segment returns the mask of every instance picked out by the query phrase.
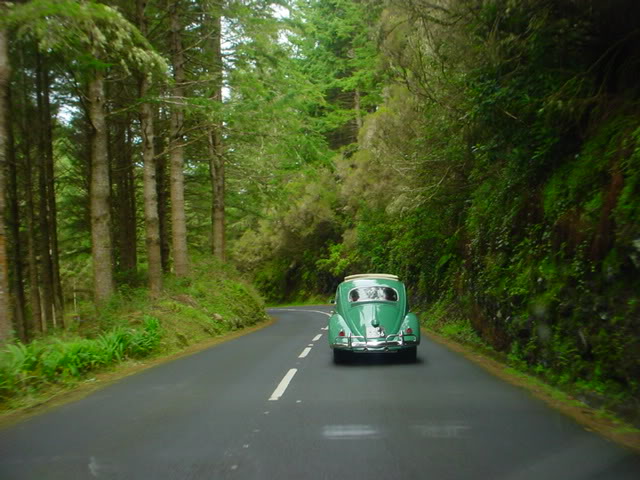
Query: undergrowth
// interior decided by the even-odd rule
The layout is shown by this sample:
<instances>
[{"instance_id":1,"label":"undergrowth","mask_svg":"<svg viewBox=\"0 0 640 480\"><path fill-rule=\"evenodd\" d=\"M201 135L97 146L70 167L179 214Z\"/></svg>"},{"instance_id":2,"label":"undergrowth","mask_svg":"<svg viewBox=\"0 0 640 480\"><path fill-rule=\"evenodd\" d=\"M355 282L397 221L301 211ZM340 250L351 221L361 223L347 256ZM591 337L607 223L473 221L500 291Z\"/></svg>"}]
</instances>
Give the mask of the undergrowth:
<instances>
[{"instance_id":1,"label":"undergrowth","mask_svg":"<svg viewBox=\"0 0 640 480\"><path fill-rule=\"evenodd\" d=\"M193 267L193 271L188 278L166 278L164 291L158 299L150 299L145 288L121 288L109 303L97 309L89 302L80 304L68 313L69 328L50 332L27 344L17 342L6 346L0 353L0 406L9 409L22 406L53 388L72 385L89 374L115 367L123 361L170 354L192 344L254 324L265 319L263 301L253 288L243 283L233 269L212 259L200 259Z\"/></svg>"},{"instance_id":2,"label":"undergrowth","mask_svg":"<svg viewBox=\"0 0 640 480\"><path fill-rule=\"evenodd\" d=\"M441 299L428 308L424 313L419 314L422 325L448 338L467 344L490 348L483 341L472 325L468 317L464 316L456 307L455 304L445 299Z\"/></svg>"},{"instance_id":3,"label":"undergrowth","mask_svg":"<svg viewBox=\"0 0 640 480\"><path fill-rule=\"evenodd\" d=\"M479 333L470 320L453 300L445 298L436 302L419 315L423 326L444 337L469 347L473 350L488 355L506 365L509 372L545 388L547 392L556 395L569 395L608 415L619 417L636 426L640 426L638 406L628 390L620 387L619 383L596 377L574 378L572 366L568 365L563 369L559 369L557 365L551 366L543 362L529 363L527 348L522 348L518 342L514 342L508 352L497 352ZM561 350L556 344L555 348L557 355L561 355Z\"/></svg>"},{"instance_id":4,"label":"undergrowth","mask_svg":"<svg viewBox=\"0 0 640 480\"><path fill-rule=\"evenodd\" d=\"M127 358L141 358L148 355L157 348L162 337L162 332L158 318L146 315L143 328L127 328L120 326L100 334L95 338L84 338L77 336L68 336L64 337L52 336L36 340L28 344L17 343L8 345L0 354L0 399L5 400L16 395L32 392L52 383L62 383L79 378L88 372L118 363Z\"/></svg>"}]
</instances>

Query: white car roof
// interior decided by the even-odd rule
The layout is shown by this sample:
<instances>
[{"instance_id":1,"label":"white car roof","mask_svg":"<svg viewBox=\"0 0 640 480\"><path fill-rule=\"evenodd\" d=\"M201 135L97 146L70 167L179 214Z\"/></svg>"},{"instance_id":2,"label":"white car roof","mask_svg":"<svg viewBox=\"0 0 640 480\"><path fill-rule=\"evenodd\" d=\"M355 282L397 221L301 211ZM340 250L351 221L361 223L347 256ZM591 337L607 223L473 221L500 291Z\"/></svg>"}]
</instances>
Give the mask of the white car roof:
<instances>
[{"instance_id":1,"label":"white car roof","mask_svg":"<svg viewBox=\"0 0 640 480\"><path fill-rule=\"evenodd\" d=\"M349 281L357 279L364 279L368 278L379 279L383 279L399 281L398 276L390 274L373 273L369 274L358 274L346 276L343 281Z\"/></svg>"}]
</instances>

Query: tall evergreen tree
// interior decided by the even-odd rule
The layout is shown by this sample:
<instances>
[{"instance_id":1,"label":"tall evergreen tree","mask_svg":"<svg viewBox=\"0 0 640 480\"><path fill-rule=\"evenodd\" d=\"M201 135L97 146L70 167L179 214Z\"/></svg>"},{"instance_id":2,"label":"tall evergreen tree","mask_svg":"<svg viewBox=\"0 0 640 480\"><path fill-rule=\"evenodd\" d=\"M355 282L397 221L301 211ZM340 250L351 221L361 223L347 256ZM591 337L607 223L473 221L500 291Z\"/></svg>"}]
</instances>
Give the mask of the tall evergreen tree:
<instances>
[{"instance_id":1,"label":"tall evergreen tree","mask_svg":"<svg viewBox=\"0 0 640 480\"><path fill-rule=\"evenodd\" d=\"M208 132L208 141L212 190L212 248L214 256L222 260L225 260L225 220L225 160L223 143L222 122L218 120L211 123ZM208 23L211 29L211 51L212 57L210 74L213 81L212 101L221 107L222 102L223 69L222 46L222 0L215 0L211 9Z\"/></svg>"},{"instance_id":2,"label":"tall evergreen tree","mask_svg":"<svg viewBox=\"0 0 640 480\"><path fill-rule=\"evenodd\" d=\"M182 38L184 28L183 23L184 19L183 0L168 0L169 4L171 33L170 39L174 81L172 93L170 142L169 146L170 156L170 177L171 211L173 258L173 265L175 274L180 277L188 274L189 270L184 190L184 104L186 100L185 81L185 55Z\"/></svg>"},{"instance_id":3,"label":"tall evergreen tree","mask_svg":"<svg viewBox=\"0 0 640 480\"><path fill-rule=\"evenodd\" d=\"M10 75L10 69L8 49L8 38L6 29L0 28L0 343L4 343L12 337L13 328L12 324L10 290L9 285L9 270L7 248L7 233L5 215L7 153L9 139L8 126L8 99ZM0 14L5 14L5 1L0 6Z\"/></svg>"},{"instance_id":4,"label":"tall evergreen tree","mask_svg":"<svg viewBox=\"0 0 640 480\"><path fill-rule=\"evenodd\" d=\"M139 91L142 102L140 106L140 126L142 137L143 175L143 194L145 229L145 235L147 254L149 288L151 296L155 297L159 295L162 288L162 268L160 226L158 207L157 163L155 149L155 132L154 117L152 107L147 98L151 91L151 80L149 75L142 73L139 80ZM137 14L138 28L144 36L148 36L148 24L145 10L147 4L146 0L137 0Z\"/></svg>"},{"instance_id":5,"label":"tall evergreen tree","mask_svg":"<svg viewBox=\"0 0 640 480\"><path fill-rule=\"evenodd\" d=\"M165 69L165 62L151 50L147 41L122 15L105 5L93 2L35 0L27 4L18 6L13 9L10 23L16 26L20 34L34 36L42 50L51 49L61 52L67 59L77 62L86 80L87 117L91 126L91 220L94 281L94 296L97 302L104 302L114 292L113 265L113 252L110 227L111 218L109 164L105 101L105 80L111 63L121 65L125 68L140 66L153 69Z\"/></svg>"}]
</instances>

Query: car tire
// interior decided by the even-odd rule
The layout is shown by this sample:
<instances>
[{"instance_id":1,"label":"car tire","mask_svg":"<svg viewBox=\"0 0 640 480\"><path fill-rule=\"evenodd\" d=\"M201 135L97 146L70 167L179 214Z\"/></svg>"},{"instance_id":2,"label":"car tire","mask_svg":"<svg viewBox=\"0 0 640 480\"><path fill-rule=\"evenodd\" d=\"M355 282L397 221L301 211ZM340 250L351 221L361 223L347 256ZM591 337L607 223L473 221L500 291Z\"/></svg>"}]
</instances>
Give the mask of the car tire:
<instances>
[{"instance_id":1,"label":"car tire","mask_svg":"<svg viewBox=\"0 0 640 480\"><path fill-rule=\"evenodd\" d=\"M401 361L405 363L415 363L417 359L417 347L413 346L415 347L411 347L401 350L400 354L401 358Z\"/></svg>"},{"instance_id":2,"label":"car tire","mask_svg":"<svg viewBox=\"0 0 640 480\"><path fill-rule=\"evenodd\" d=\"M344 364L348 362L349 358L349 353L351 353L343 350L335 349L333 351L333 360L335 364Z\"/></svg>"}]
</instances>

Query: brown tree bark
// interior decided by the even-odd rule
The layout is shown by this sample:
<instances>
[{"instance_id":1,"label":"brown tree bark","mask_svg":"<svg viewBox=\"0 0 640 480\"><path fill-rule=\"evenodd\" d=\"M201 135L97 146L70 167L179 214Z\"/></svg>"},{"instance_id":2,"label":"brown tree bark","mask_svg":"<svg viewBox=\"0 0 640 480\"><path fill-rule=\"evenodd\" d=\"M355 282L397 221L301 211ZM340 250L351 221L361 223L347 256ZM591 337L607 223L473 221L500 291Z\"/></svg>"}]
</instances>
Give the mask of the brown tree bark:
<instances>
[{"instance_id":1,"label":"brown tree bark","mask_svg":"<svg viewBox=\"0 0 640 480\"><path fill-rule=\"evenodd\" d=\"M115 207L117 240L117 254L119 268L121 272L135 273L137 266L137 247L136 206L135 183L132 152L130 142L131 133L129 127L130 120L127 115L118 118L112 122L115 128L112 138L114 166L112 170L113 182L115 189L113 201Z\"/></svg>"},{"instance_id":2,"label":"brown tree bark","mask_svg":"<svg viewBox=\"0 0 640 480\"><path fill-rule=\"evenodd\" d=\"M221 139L221 135L217 129L213 129L209 133L210 163L210 170L213 194L212 199L212 248L214 256L224 261L226 257L225 252L226 247L225 236L225 171L223 146Z\"/></svg>"},{"instance_id":3,"label":"brown tree bark","mask_svg":"<svg viewBox=\"0 0 640 480\"><path fill-rule=\"evenodd\" d=\"M186 234L186 221L184 191L184 156L183 137L184 109L181 105L185 96L185 59L182 41L181 9L182 2L178 0L173 1L169 1L171 29L171 52L175 84L172 91L173 101L171 111L170 134L170 181L173 265L175 275L179 277L186 276L189 270Z\"/></svg>"},{"instance_id":4,"label":"brown tree bark","mask_svg":"<svg viewBox=\"0 0 640 480\"><path fill-rule=\"evenodd\" d=\"M212 251L215 257L225 261L225 171L224 150L222 140L222 122L218 120L212 124L209 130L209 145L210 171L212 187ZM213 17L211 26L212 36L212 56L214 85L213 100L218 103L222 104L222 89L223 67L221 44L222 38L221 22L222 10L222 2L218 1L212 13Z\"/></svg>"},{"instance_id":5,"label":"brown tree bark","mask_svg":"<svg viewBox=\"0 0 640 480\"><path fill-rule=\"evenodd\" d=\"M110 190L107 127L106 123L104 89L104 75L103 71L95 70L89 82L88 89L88 106L90 123L92 127L91 150L91 186L90 193L91 227L94 291L94 298L97 303L102 303L109 299L114 291L113 269L112 260L113 256L111 235Z\"/></svg>"},{"instance_id":6,"label":"brown tree bark","mask_svg":"<svg viewBox=\"0 0 640 480\"><path fill-rule=\"evenodd\" d=\"M160 242L162 271L169 274L171 270L170 258L171 254L171 232L169 181L167 159L166 155L161 155L156 157L156 176ZM156 134L155 151L159 152L164 150L163 138Z\"/></svg>"},{"instance_id":7,"label":"brown tree bark","mask_svg":"<svg viewBox=\"0 0 640 480\"><path fill-rule=\"evenodd\" d=\"M37 244L35 228L35 218L33 194L33 179L32 181L33 170L30 151L27 143L25 140L24 145L26 196L27 232L27 251L29 282L29 302L31 313L31 317L27 321L27 332L36 332L40 333L44 330L43 325L39 286L40 285L36 250Z\"/></svg>"},{"instance_id":8,"label":"brown tree bark","mask_svg":"<svg viewBox=\"0 0 640 480\"><path fill-rule=\"evenodd\" d=\"M357 140L360 129L363 127L363 116L361 106L361 96L360 89L356 87L354 91L354 110L356 115L355 120L356 131L354 136Z\"/></svg>"},{"instance_id":9,"label":"brown tree bark","mask_svg":"<svg viewBox=\"0 0 640 480\"><path fill-rule=\"evenodd\" d=\"M143 185L145 232L145 240L147 252L148 270L148 281L151 296L156 297L160 295L162 288L162 261L160 235L160 225L158 209L158 201L156 175L157 165L155 154L154 131L154 118L151 106L148 102L143 101L140 110L140 118L143 143ZM147 24L145 14L146 0L137 0L138 28L143 35L147 36ZM150 85L150 79L144 73L140 81L140 96L143 100L149 95Z\"/></svg>"},{"instance_id":10,"label":"brown tree bark","mask_svg":"<svg viewBox=\"0 0 640 480\"><path fill-rule=\"evenodd\" d=\"M8 52L8 38L5 30L0 30L0 344L6 342L12 338L12 324L10 294L8 273L7 240L5 224L5 172L7 160L8 134L7 126L8 118L8 94L10 74L10 68ZM0 14L5 7L0 4Z\"/></svg>"},{"instance_id":11,"label":"brown tree bark","mask_svg":"<svg viewBox=\"0 0 640 480\"><path fill-rule=\"evenodd\" d=\"M27 113L21 117L21 154L24 161L23 171L24 175L27 230L27 258L30 314L26 319L26 330L29 337L34 333L42 333L43 327L41 304L40 298L38 265L36 249L37 250L35 210L34 202L33 167L31 148L33 141ZM23 109L30 103L27 90L23 87ZM23 70L23 86L29 83Z\"/></svg>"},{"instance_id":12,"label":"brown tree bark","mask_svg":"<svg viewBox=\"0 0 640 480\"><path fill-rule=\"evenodd\" d=\"M55 192L54 159L53 148L52 116L50 101L50 81L48 69L45 64L42 69L43 121L45 140L45 148L44 165L46 180L46 196L49 251L51 267L53 304L54 310L54 324L63 326L64 310L64 303L60 275L57 227L57 210Z\"/></svg>"},{"instance_id":13,"label":"brown tree bark","mask_svg":"<svg viewBox=\"0 0 640 480\"><path fill-rule=\"evenodd\" d=\"M18 184L18 173L13 131L12 124L7 122L8 146L7 150L8 176L7 184L9 205L7 218L9 226L10 241L9 260L11 268L10 280L11 284L11 293L13 300L13 320L19 338L23 341L28 341L28 332L26 324L23 262L22 245L20 239L20 214ZM7 96L7 110L12 113L11 97Z\"/></svg>"},{"instance_id":14,"label":"brown tree bark","mask_svg":"<svg viewBox=\"0 0 640 480\"><path fill-rule=\"evenodd\" d=\"M51 236L50 229L49 195L48 191L51 180L48 176L48 170L47 166L50 144L49 134L50 118L46 116L45 100L47 96L44 92L46 82L44 78L41 54L36 53L36 93L38 116L38 191L39 206L38 211L38 248L41 279L40 289L41 293L41 306L45 330L53 327L55 323L55 311L53 283L54 279L50 240Z\"/></svg>"}]
</instances>

